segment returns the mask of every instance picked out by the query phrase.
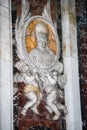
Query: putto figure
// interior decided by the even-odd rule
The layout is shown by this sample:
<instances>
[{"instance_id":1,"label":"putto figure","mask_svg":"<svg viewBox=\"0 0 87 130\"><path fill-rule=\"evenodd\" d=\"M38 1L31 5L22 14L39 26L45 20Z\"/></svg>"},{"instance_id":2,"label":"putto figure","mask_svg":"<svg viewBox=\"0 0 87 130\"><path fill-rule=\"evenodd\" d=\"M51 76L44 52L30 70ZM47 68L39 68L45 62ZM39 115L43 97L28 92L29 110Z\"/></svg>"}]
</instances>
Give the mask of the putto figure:
<instances>
[{"instance_id":1,"label":"putto figure","mask_svg":"<svg viewBox=\"0 0 87 130\"><path fill-rule=\"evenodd\" d=\"M49 31L45 23L41 22L37 24L35 28L35 35L36 37L37 47L30 52L29 55L29 59L31 63L35 65L35 66L40 68L43 69L48 69L49 68L54 64L55 58L54 54L50 48L49 49L47 42L48 44L48 39Z\"/></svg>"},{"instance_id":2,"label":"putto figure","mask_svg":"<svg viewBox=\"0 0 87 130\"><path fill-rule=\"evenodd\" d=\"M38 104L39 105L42 98L42 95L39 87L39 83L37 79L38 76L36 72L34 70L31 74L29 71L25 73L22 73L22 77L24 78L25 85L24 89L24 93L28 100L24 106L21 112L22 115L26 115L27 110L30 108L37 114L39 114L38 110L37 109Z\"/></svg>"},{"instance_id":3,"label":"putto figure","mask_svg":"<svg viewBox=\"0 0 87 130\"><path fill-rule=\"evenodd\" d=\"M53 111L55 114L53 118L53 120L58 120L60 116L60 110L64 111L64 114L68 113L67 112L66 106L63 105L59 102L56 100L60 97L60 93L58 87L58 72L54 70L52 72L48 73L47 73L43 76L46 76L41 78L41 79L43 83L43 89L46 91L47 95L46 102L46 106L45 106L47 110L48 110L51 115ZM61 80L60 83L62 83Z\"/></svg>"},{"instance_id":4,"label":"putto figure","mask_svg":"<svg viewBox=\"0 0 87 130\"><path fill-rule=\"evenodd\" d=\"M36 71L37 70L34 70L30 71L29 67L25 65L24 67L24 65L22 66L20 66L21 70L20 69L21 73L22 74L16 74L14 79L15 83L20 82L24 82L25 84L24 89L23 91L26 98L28 99L21 112L22 115L26 115L27 110L31 108L32 109L34 113L39 114L37 107L40 103L40 102L42 99L42 95L40 87L41 87L40 83L39 82L38 75ZM22 65L22 63L23 62L19 62L16 66L17 68L19 65L19 63Z\"/></svg>"}]
</instances>

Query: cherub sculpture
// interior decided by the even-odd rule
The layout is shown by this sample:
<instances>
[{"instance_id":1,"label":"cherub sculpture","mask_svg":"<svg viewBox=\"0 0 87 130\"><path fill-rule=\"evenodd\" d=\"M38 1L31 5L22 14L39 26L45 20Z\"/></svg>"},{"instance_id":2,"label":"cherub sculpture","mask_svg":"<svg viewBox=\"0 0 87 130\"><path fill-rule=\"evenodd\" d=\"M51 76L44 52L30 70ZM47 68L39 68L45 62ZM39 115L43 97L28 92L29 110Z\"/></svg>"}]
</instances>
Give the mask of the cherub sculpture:
<instances>
[{"instance_id":1,"label":"cherub sculpture","mask_svg":"<svg viewBox=\"0 0 87 130\"><path fill-rule=\"evenodd\" d=\"M59 102L57 102L57 98L61 96L60 95L58 87L58 72L55 70L51 71L53 72L46 73L44 76L46 77L41 77L41 79L43 83L43 89L46 91L47 95L46 102L46 106L45 106L47 110L48 110L51 115L53 111L55 114L53 118L53 120L58 120L60 116L60 111L58 110L63 110L66 115L67 111L66 106L63 105ZM62 85L61 81L60 82Z\"/></svg>"},{"instance_id":2,"label":"cherub sculpture","mask_svg":"<svg viewBox=\"0 0 87 130\"><path fill-rule=\"evenodd\" d=\"M24 90L23 89L24 94L28 100L24 106L21 112L22 115L26 115L27 110L30 108L37 114L39 114L38 109L37 111L37 107L40 103L41 98L42 100L42 95L40 90L38 80L37 81L38 76L36 71L35 70L31 71L30 71L29 67L25 65L26 66L22 66L21 69L21 74L17 74L15 77L15 80L13 81L18 82L24 82L25 83Z\"/></svg>"}]
</instances>

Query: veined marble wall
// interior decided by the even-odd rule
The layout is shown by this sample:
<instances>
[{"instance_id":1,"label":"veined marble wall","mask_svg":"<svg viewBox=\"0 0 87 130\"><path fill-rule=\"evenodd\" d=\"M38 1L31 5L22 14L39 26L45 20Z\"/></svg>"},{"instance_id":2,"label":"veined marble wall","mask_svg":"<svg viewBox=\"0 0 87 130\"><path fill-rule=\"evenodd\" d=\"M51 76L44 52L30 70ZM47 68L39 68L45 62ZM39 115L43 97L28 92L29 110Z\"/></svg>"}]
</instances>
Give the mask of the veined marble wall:
<instances>
[{"instance_id":1,"label":"veined marble wall","mask_svg":"<svg viewBox=\"0 0 87 130\"><path fill-rule=\"evenodd\" d=\"M82 122L83 130L87 130L87 0L82 0L84 1L78 0L76 0L76 6L77 22L77 32L78 30L77 34L78 48L79 55L78 53L79 59L79 75L80 85L81 101L82 118Z\"/></svg>"}]
</instances>

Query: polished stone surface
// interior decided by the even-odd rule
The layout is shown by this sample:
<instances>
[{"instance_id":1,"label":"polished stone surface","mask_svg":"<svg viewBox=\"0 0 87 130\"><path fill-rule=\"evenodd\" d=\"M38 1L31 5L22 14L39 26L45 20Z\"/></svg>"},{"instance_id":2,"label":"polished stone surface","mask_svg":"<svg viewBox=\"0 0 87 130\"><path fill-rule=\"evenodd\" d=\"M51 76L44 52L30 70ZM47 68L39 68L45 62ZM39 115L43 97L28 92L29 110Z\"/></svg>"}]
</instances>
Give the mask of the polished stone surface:
<instances>
[{"instance_id":1,"label":"polished stone surface","mask_svg":"<svg viewBox=\"0 0 87 130\"><path fill-rule=\"evenodd\" d=\"M75 6L75 2L74 0L70 1L66 0L65 1L61 1L62 17L62 28L63 44L63 54L64 64L65 70L64 68L65 73L67 76L67 84L65 86L65 103L68 109L68 114L66 118L66 124L67 130L82 130L81 113L80 96L79 79L78 64L78 60L77 43L77 38L76 23L76 19Z\"/></svg>"},{"instance_id":2,"label":"polished stone surface","mask_svg":"<svg viewBox=\"0 0 87 130\"><path fill-rule=\"evenodd\" d=\"M10 0L0 0L0 5L4 7L9 8L10 2Z\"/></svg>"},{"instance_id":3,"label":"polished stone surface","mask_svg":"<svg viewBox=\"0 0 87 130\"><path fill-rule=\"evenodd\" d=\"M11 33L11 25L10 16L11 16L10 14L11 10L9 6L10 6L10 0L1 0L0 3L0 130L4 130L9 129L7 130L12 130L13 121L12 114L13 116L12 109L12 96L13 98L12 90L13 92L12 87L13 89L12 82L12 76L13 78L12 71L12 50Z\"/></svg>"}]
</instances>

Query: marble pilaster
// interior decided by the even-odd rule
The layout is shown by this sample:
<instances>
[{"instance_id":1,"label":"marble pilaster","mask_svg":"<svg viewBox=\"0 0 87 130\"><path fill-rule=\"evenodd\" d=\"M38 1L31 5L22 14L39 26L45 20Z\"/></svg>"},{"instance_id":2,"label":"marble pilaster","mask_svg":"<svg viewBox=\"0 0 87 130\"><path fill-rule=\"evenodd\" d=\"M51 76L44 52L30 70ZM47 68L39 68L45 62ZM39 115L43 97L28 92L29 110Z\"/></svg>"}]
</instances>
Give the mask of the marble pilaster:
<instances>
[{"instance_id":1,"label":"marble pilaster","mask_svg":"<svg viewBox=\"0 0 87 130\"><path fill-rule=\"evenodd\" d=\"M9 0L0 0L0 130L7 130L5 129L12 130L13 128L13 109L12 111L13 107L12 108L13 104L13 98L12 100L13 94L13 89L12 76L13 78L12 69L13 68L12 65L12 37L11 32L12 34L11 27L11 1Z\"/></svg>"},{"instance_id":2,"label":"marble pilaster","mask_svg":"<svg viewBox=\"0 0 87 130\"><path fill-rule=\"evenodd\" d=\"M66 118L66 124L67 130L82 130L81 114L80 93L79 77L78 66L78 60L77 43L77 38L76 23L75 4L75 0L61 0L62 23L62 36L63 42L62 40L63 46L63 51L64 67L65 73L67 76L67 83L65 87L65 103L67 107L68 111L68 114Z\"/></svg>"}]
</instances>

